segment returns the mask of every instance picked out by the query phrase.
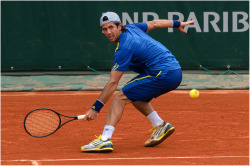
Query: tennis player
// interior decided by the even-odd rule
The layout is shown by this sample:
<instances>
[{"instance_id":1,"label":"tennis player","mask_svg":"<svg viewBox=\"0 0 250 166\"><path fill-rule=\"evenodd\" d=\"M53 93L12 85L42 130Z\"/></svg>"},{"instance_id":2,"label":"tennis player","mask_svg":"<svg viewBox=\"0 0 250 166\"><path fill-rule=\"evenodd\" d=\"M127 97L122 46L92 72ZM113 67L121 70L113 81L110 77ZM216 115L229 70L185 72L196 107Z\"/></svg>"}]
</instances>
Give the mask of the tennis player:
<instances>
[{"instance_id":1,"label":"tennis player","mask_svg":"<svg viewBox=\"0 0 250 166\"><path fill-rule=\"evenodd\" d=\"M102 134L89 144L81 147L82 152L109 152L113 151L113 145L111 139L116 125L119 121L121 119L124 108L126 104L132 103L137 110L147 117L154 127L154 130L151 136L145 143L145 147L151 147L159 144L162 142L174 132L175 128L169 123L163 120L154 109L150 102L152 99L176 89L180 84L182 80L182 71L178 62L172 53L164 46L159 42L150 37L147 33L148 32L154 29L163 28L176 28L182 32L187 33L187 31L182 28L185 26L195 22L193 21L181 22L174 20L157 20L125 25L127 26L122 26L119 16L113 12L105 12L100 19L100 25L104 33L110 42L116 43L117 47L114 54L114 63L111 72L109 81L106 84L101 94L90 109L86 112L86 116L84 120L92 120L96 119L101 109L114 93L118 85L120 79L126 70L131 69L140 74L128 82L127 82L123 88L115 94L107 115L106 123Z\"/></svg>"}]
</instances>

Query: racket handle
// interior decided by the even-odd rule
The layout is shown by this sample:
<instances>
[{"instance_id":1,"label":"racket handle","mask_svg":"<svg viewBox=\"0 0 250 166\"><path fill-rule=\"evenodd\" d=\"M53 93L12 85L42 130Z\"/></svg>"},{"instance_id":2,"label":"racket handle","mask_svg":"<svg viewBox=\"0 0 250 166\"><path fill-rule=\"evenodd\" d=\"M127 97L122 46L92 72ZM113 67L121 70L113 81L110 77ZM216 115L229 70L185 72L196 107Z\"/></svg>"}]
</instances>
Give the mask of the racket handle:
<instances>
[{"instance_id":1,"label":"racket handle","mask_svg":"<svg viewBox=\"0 0 250 166\"><path fill-rule=\"evenodd\" d=\"M80 119L82 119L86 116L84 115L81 115L77 116L78 121Z\"/></svg>"}]
</instances>

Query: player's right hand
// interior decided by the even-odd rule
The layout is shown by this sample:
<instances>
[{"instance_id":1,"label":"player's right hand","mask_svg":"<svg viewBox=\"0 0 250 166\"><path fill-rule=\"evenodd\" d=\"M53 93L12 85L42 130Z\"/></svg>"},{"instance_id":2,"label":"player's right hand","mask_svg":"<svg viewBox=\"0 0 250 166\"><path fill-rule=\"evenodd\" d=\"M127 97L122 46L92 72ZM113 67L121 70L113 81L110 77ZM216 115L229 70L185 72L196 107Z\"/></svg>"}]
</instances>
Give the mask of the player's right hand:
<instances>
[{"instance_id":1,"label":"player's right hand","mask_svg":"<svg viewBox=\"0 0 250 166\"><path fill-rule=\"evenodd\" d=\"M82 120L89 120L87 121L94 120L97 118L98 114L97 112L91 109L89 109L86 113L84 119Z\"/></svg>"}]
</instances>

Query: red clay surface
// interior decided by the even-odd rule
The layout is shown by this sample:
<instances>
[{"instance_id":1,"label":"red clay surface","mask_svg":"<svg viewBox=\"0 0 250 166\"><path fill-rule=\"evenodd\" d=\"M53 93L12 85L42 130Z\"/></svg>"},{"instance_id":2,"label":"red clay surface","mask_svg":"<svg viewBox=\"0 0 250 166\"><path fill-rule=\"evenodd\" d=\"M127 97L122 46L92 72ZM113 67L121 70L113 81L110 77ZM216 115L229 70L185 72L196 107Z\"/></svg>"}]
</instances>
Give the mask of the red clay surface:
<instances>
[{"instance_id":1,"label":"red clay surface","mask_svg":"<svg viewBox=\"0 0 250 166\"><path fill-rule=\"evenodd\" d=\"M96 120L90 122L81 120L68 123L51 136L44 138L34 138L30 136L24 131L23 122L25 115L30 111L36 108L45 107L50 108L65 115L73 116L84 114L91 106L98 97L100 92L73 91L71 92L1 92L1 164L6 165L116 165L191 165L195 164L200 165L233 165L237 164L242 165L249 165L249 90L240 91L224 90L208 91L210 90L200 91L200 97L196 99L191 99L187 91L176 90L153 100L152 103L155 109L162 118L172 124L177 129L170 137L161 144L155 147L148 148L144 147L144 143L152 134L147 132L151 127L149 121L130 104L126 106L122 119L116 128L112 138L115 150L111 153L81 153L80 147L92 141L96 135L101 135L105 123L105 119L111 100L104 107Z\"/></svg>"}]
</instances>

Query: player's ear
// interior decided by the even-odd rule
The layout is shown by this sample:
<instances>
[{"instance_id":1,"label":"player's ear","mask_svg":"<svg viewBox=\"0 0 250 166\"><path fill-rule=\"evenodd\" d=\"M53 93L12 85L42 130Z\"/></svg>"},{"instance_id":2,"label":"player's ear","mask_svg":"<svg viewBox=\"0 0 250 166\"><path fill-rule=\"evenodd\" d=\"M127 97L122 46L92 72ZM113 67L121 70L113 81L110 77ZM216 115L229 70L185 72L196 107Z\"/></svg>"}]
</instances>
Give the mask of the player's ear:
<instances>
[{"instance_id":1,"label":"player's ear","mask_svg":"<svg viewBox=\"0 0 250 166\"><path fill-rule=\"evenodd\" d=\"M118 30L121 31L122 27L122 26L121 22L118 26Z\"/></svg>"}]
</instances>

